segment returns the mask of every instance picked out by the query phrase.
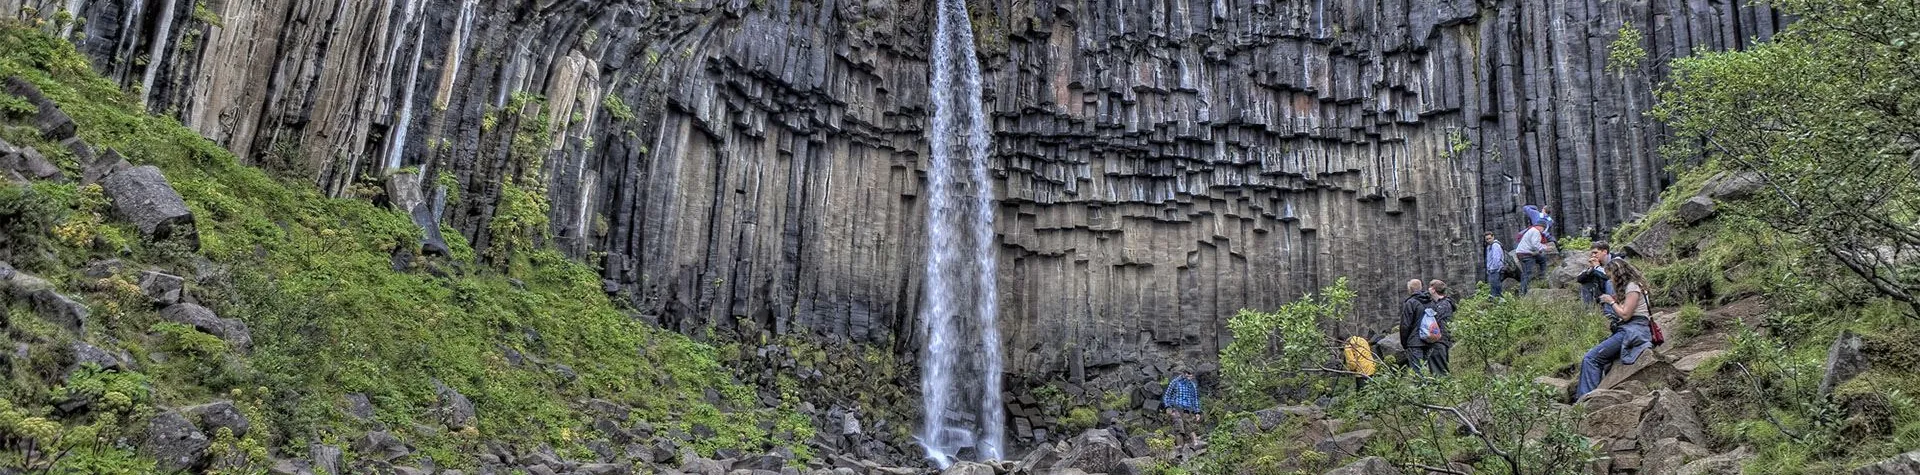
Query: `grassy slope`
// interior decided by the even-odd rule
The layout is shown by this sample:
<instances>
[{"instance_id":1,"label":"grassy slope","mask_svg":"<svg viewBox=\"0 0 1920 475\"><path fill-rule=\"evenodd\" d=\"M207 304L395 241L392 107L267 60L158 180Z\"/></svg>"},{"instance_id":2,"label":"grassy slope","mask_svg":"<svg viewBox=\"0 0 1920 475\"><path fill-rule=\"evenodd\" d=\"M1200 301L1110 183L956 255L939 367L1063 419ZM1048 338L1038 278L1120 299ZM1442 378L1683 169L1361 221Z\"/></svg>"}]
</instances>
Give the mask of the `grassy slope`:
<instances>
[{"instance_id":1,"label":"grassy slope","mask_svg":"<svg viewBox=\"0 0 1920 475\"><path fill-rule=\"evenodd\" d=\"M344 394L368 394L383 422L446 466L471 462L454 454L490 440L552 445L565 453L581 454L588 418L570 407L581 398L604 398L636 407L638 418L664 430L691 430L696 423L715 430L718 436L695 442L703 453L725 447L759 450L776 432L803 442L813 435L805 418L787 410L724 410L702 398L707 389L718 389L723 407L753 408L753 390L734 381L718 362L719 350L632 320L600 294L598 278L590 269L547 251L530 254L517 277L471 269L472 253L454 232L455 261L429 263L452 276L392 271L389 257L397 246L413 246L420 234L403 215L357 199L328 199L304 185L283 183L237 162L233 155L170 119L147 115L113 83L98 77L67 43L17 25L0 28L0 76L20 75L37 84L79 122L80 135L99 149L119 149L132 163L158 165L196 213L203 245L197 255L173 248L138 243L123 225L86 222L104 210L94 190L40 183L30 193L71 213L62 222L81 237L47 235L60 258L28 268L95 307L95 344L127 348L142 363L163 352L175 363L146 365L154 405L182 405L238 395L254 412L257 441L303 454L306 442L339 442L360 432L342 410ZM255 347L249 356L228 355L220 345L191 345L198 333L155 325L154 311L126 304L125 283L91 282L74 270L124 244L127 259L203 278L191 291L223 316L245 320L252 328ZM435 378L471 397L479 415L477 431L412 430L415 422L428 423ZM44 373L16 372L16 385L4 394L23 415L42 414L62 390ZM543 364L510 364L503 354L506 347L539 358ZM54 149L15 129L8 140ZM579 375L571 383L554 373L562 363ZM64 152L54 157L72 172L78 169ZM779 423L774 432L760 428L762 420Z\"/></svg>"}]
</instances>

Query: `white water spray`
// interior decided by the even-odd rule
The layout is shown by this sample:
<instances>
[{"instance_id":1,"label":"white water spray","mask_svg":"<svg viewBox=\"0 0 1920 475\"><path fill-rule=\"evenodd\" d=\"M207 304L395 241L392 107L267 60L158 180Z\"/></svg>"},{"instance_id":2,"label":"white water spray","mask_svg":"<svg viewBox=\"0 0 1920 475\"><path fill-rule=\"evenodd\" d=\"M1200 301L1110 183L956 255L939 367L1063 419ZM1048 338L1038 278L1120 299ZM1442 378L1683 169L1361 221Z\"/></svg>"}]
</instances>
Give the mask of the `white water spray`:
<instances>
[{"instance_id":1,"label":"white water spray","mask_svg":"<svg viewBox=\"0 0 1920 475\"><path fill-rule=\"evenodd\" d=\"M1002 363L996 326L997 298L993 195L986 162L990 141L982 101L981 71L976 55L971 24L964 0L938 0L931 69L931 99L934 111L929 128L930 156L926 298L921 319L928 348L921 358L924 419L920 441L932 461L943 469L958 459L970 447L981 461L1004 458L1004 410L1000 396Z\"/></svg>"}]
</instances>

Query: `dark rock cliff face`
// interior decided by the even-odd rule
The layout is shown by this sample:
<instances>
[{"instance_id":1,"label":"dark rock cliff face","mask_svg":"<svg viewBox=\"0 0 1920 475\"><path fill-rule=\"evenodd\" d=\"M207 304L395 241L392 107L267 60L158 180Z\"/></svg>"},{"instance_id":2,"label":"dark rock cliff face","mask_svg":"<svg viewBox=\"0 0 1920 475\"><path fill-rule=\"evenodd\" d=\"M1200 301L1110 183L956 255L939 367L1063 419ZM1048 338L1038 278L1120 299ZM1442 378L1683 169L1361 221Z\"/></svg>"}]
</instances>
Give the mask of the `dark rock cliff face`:
<instances>
[{"instance_id":1,"label":"dark rock cliff face","mask_svg":"<svg viewBox=\"0 0 1920 475\"><path fill-rule=\"evenodd\" d=\"M1090 365L1212 356L1235 309L1269 307L1347 276L1361 293L1361 321L1383 322L1405 278L1478 281L1480 231L1494 231L1510 244L1522 203L1545 203L1557 213L1562 235L1608 228L1649 205L1666 179L1656 150L1661 127L1645 115L1664 60L1698 49L1732 49L1771 36L1784 22L1772 9L1735 0L1322 0L1304 1L981 0L972 4L995 134L1003 325L1011 371L1062 371L1070 347ZM673 327L814 332L913 348L924 241L929 3L880 0L342 0L331 2L208 0L0 0L0 11L69 33L104 73L139 91L152 110L172 114L259 165L347 196L391 168L418 167L457 184L445 220L482 250L494 243L500 197L522 189L546 198L553 245L604 265L608 286ZM1645 32L1649 64L1627 73L1607 72L1608 45L1627 21ZM537 176L537 185L508 185L514 176Z\"/></svg>"}]
</instances>

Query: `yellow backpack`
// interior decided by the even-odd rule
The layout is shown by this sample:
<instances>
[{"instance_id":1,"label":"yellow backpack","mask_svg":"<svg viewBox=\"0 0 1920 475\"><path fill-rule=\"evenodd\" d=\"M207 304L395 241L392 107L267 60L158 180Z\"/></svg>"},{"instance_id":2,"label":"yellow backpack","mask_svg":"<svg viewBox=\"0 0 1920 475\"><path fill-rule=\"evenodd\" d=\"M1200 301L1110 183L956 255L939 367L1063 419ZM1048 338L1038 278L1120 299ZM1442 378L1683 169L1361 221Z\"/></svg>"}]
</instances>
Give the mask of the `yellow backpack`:
<instances>
[{"instance_id":1,"label":"yellow backpack","mask_svg":"<svg viewBox=\"0 0 1920 475\"><path fill-rule=\"evenodd\" d=\"M1377 364L1369 342L1364 337L1354 336L1348 339L1344 348L1344 361L1347 370L1353 372L1371 377L1376 372Z\"/></svg>"}]
</instances>

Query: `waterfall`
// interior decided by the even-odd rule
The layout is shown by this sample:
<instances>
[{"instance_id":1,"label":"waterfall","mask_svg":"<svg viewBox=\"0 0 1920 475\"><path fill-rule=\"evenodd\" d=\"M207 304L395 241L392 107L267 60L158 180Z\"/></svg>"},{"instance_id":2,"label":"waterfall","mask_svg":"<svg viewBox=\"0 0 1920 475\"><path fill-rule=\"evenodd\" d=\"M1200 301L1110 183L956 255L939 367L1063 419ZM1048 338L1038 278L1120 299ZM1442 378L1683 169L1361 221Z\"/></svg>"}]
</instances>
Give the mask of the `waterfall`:
<instances>
[{"instance_id":1,"label":"waterfall","mask_svg":"<svg viewBox=\"0 0 1920 475\"><path fill-rule=\"evenodd\" d=\"M990 141L982 99L981 75L965 0L938 0L931 69L932 115L929 128L930 145L927 272L921 320L928 349L921 357L924 421L919 439L930 459L943 469L959 458L969 447L980 460L1003 459L1004 409L1000 399L1001 351L996 326L997 300L993 191L986 163Z\"/></svg>"}]
</instances>

